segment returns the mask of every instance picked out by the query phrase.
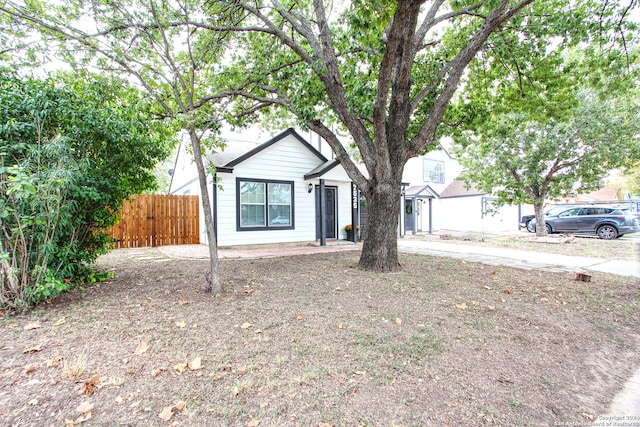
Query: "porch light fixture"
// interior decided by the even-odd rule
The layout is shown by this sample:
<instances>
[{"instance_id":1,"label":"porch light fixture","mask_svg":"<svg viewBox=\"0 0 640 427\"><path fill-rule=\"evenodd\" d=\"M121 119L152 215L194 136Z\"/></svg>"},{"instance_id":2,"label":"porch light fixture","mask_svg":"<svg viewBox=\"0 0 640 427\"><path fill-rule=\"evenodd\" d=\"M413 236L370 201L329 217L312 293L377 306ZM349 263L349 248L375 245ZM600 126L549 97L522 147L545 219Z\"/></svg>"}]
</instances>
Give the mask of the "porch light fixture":
<instances>
[{"instance_id":1,"label":"porch light fixture","mask_svg":"<svg viewBox=\"0 0 640 427\"><path fill-rule=\"evenodd\" d=\"M313 184L311 183L309 183L307 189L309 194L310 193L313 191Z\"/></svg>"}]
</instances>

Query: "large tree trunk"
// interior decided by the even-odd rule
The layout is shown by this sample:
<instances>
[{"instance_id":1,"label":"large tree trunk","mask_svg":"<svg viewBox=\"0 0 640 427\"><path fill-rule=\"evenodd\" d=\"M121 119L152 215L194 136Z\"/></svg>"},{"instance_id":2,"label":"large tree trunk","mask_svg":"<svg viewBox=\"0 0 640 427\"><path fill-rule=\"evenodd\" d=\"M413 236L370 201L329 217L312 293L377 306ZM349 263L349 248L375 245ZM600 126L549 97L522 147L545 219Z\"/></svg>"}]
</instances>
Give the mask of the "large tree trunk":
<instances>
[{"instance_id":1,"label":"large tree trunk","mask_svg":"<svg viewBox=\"0 0 640 427\"><path fill-rule=\"evenodd\" d=\"M546 228L545 216L544 211L544 200L538 201L534 204L535 211L536 227L536 237L544 237L547 235Z\"/></svg>"},{"instance_id":2,"label":"large tree trunk","mask_svg":"<svg viewBox=\"0 0 640 427\"><path fill-rule=\"evenodd\" d=\"M367 232L358 266L360 268L367 270L381 272L390 272L399 270L400 266L398 259L397 241L398 233L398 224L400 204L401 178L395 178L372 188L372 193L367 196L369 219L367 227Z\"/></svg>"},{"instance_id":3,"label":"large tree trunk","mask_svg":"<svg viewBox=\"0 0 640 427\"><path fill-rule=\"evenodd\" d=\"M217 249L217 243L214 226L212 207L210 200L206 175L204 164L202 157L200 140L195 129L191 126L189 130L190 138L192 146L194 159L198 173L205 223L208 239L208 244L210 259L210 274L209 279L210 281L208 290L217 293L222 292L222 285L219 270L219 263Z\"/></svg>"}]
</instances>

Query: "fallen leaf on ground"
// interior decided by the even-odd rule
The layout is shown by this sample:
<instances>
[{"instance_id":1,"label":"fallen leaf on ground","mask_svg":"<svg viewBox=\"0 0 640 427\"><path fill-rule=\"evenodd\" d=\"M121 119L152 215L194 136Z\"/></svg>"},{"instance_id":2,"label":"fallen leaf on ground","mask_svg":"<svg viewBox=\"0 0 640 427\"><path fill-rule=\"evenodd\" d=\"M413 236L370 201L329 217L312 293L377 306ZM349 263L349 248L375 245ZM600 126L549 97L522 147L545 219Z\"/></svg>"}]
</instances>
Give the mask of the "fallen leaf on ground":
<instances>
[{"instance_id":1,"label":"fallen leaf on ground","mask_svg":"<svg viewBox=\"0 0 640 427\"><path fill-rule=\"evenodd\" d=\"M121 397L123 396L118 396L115 398L115 402L119 405L121 405L124 401L125 400Z\"/></svg>"},{"instance_id":2,"label":"fallen leaf on ground","mask_svg":"<svg viewBox=\"0 0 640 427\"><path fill-rule=\"evenodd\" d=\"M31 347L24 350L23 351L22 353L25 354L40 352L42 349L40 345L36 345L38 346Z\"/></svg>"},{"instance_id":3,"label":"fallen leaf on ground","mask_svg":"<svg viewBox=\"0 0 640 427\"><path fill-rule=\"evenodd\" d=\"M84 383L83 386L82 392L85 394L86 394L90 395L94 393L96 389L96 385L93 383L88 381Z\"/></svg>"},{"instance_id":4,"label":"fallen leaf on ground","mask_svg":"<svg viewBox=\"0 0 640 427\"><path fill-rule=\"evenodd\" d=\"M201 357L195 357L187 362L187 367L192 371L197 370L202 368L202 361Z\"/></svg>"},{"instance_id":5,"label":"fallen leaf on ground","mask_svg":"<svg viewBox=\"0 0 640 427\"><path fill-rule=\"evenodd\" d=\"M178 364L173 367L177 372L182 373L187 369L187 363L181 363L179 364Z\"/></svg>"},{"instance_id":6,"label":"fallen leaf on ground","mask_svg":"<svg viewBox=\"0 0 640 427\"><path fill-rule=\"evenodd\" d=\"M503 292L506 294L512 294L512 290L508 289L504 289Z\"/></svg>"},{"instance_id":7,"label":"fallen leaf on ground","mask_svg":"<svg viewBox=\"0 0 640 427\"><path fill-rule=\"evenodd\" d=\"M164 407L162 411L159 415L160 418L167 421L171 419L174 413L174 411L181 411L186 407L186 403L183 401L178 401L178 402L171 406Z\"/></svg>"},{"instance_id":8,"label":"fallen leaf on ground","mask_svg":"<svg viewBox=\"0 0 640 427\"><path fill-rule=\"evenodd\" d=\"M83 384L83 390L82 388L83 393L91 395L92 394L96 391L96 389L100 388L99 386L102 381L100 377L96 375L97 376L93 376L87 381Z\"/></svg>"},{"instance_id":9,"label":"fallen leaf on ground","mask_svg":"<svg viewBox=\"0 0 640 427\"><path fill-rule=\"evenodd\" d=\"M93 410L94 406L94 404L90 402L83 402L76 408L76 412L83 414L85 414L89 413Z\"/></svg>"},{"instance_id":10,"label":"fallen leaf on ground","mask_svg":"<svg viewBox=\"0 0 640 427\"><path fill-rule=\"evenodd\" d=\"M66 319L64 318L62 318L55 321L53 325L55 326L59 326L65 323L66 323Z\"/></svg>"},{"instance_id":11,"label":"fallen leaf on ground","mask_svg":"<svg viewBox=\"0 0 640 427\"><path fill-rule=\"evenodd\" d=\"M485 285L484 288L488 290L492 290L492 288L488 286Z\"/></svg>"},{"instance_id":12,"label":"fallen leaf on ground","mask_svg":"<svg viewBox=\"0 0 640 427\"><path fill-rule=\"evenodd\" d=\"M489 305L488 308L490 311L494 311L496 308L497 307L493 306Z\"/></svg>"},{"instance_id":13,"label":"fallen leaf on ground","mask_svg":"<svg viewBox=\"0 0 640 427\"><path fill-rule=\"evenodd\" d=\"M58 355L48 360L47 363L47 367L57 367L64 359L64 357L59 355Z\"/></svg>"},{"instance_id":14,"label":"fallen leaf on ground","mask_svg":"<svg viewBox=\"0 0 640 427\"><path fill-rule=\"evenodd\" d=\"M304 316L300 314L297 314L296 316L296 320L304 320Z\"/></svg>"},{"instance_id":15,"label":"fallen leaf on ground","mask_svg":"<svg viewBox=\"0 0 640 427\"><path fill-rule=\"evenodd\" d=\"M76 419L75 420L65 419L64 422L65 426L72 426L82 424L82 423L91 419L91 412L87 412L89 413L82 415Z\"/></svg>"},{"instance_id":16,"label":"fallen leaf on ground","mask_svg":"<svg viewBox=\"0 0 640 427\"><path fill-rule=\"evenodd\" d=\"M254 420L256 419L252 420L247 424L247 427L256 427L260 424L260 420Z\"/></svg>"},{"instance_id":17,"label":"fallen leaf on ground","mask_svg":"<svg viewBox=\"0 0 640 427\"><path fill-rule=\"evenodd\" d=\"M26 324L23 329L26 330L32 330L40 328L41 326L39 322L34 322Z\"/></svg>"},{"instance_id":18,"label":"fallen leaf on ground","mask_svg":"<svg viewBox=\"0 0 640 427\"><path fill-rule=\"evenodd\" d=\"M240 327L242 329L248 329L252 327L252 324L248 322L243 323Z\"/></svg>"},{"instance_id":19,"label":"fallen leaf on ground","mask_svg":"<svg viewBox=\"0 0 640 427\"><path fill-rule=\"evenodd\" d=\"M182 328L186 327L186 323L183 321L178 321L180 322L176 322L175 325L180 328Z\"/></svg>"},{"instance_id":20,"label":"fallen leaf on ground","mask_svg":"<svg viewBox=\"0 0 640 427\"><path fill-rule=\"evenodd\" d=\"M23 372L24 374L28 374L36 370L36 368L37 368L35 364L29 364L25 366Z\"/></svg>"},{"instance_id":21,"label":"fallen leaf on ground","mask_svg":"<svg viewBox=\"0 0 640 427\"><path fill-rule=\"evenodd\" d=\"M157 377L162 371L166 371L167 369L162 367L161 368L153 369L151 372L152 377Z\"/></svg>"},{"instance_id":22,"label":"fallen leaf on ground","mask_svg":"<svg viewBox=\"0 0 640 427\"><path fill-rule=\"evenodd\" d=\"M353 371L353 374L356 375L366 375L366 371Z\"/></svg>"},{"instance_id":23,"label":"fallen leaf on ground","mask_svg":"<svg viewBox=\"0 0 640 427\"><path fill-rule=\"evenodd\" d=\"M160 414L158 415L160 419L167 421L171 420L171 419L173 415L173 406L166 406L168 407L164 407Z\"/></svg>"},{"instance_id":24,"label":"fallen leaf on ground","mask_svg":"<svg viewBox=\"0 0 640 427\"><path fill-rule=\"evenodd\" d=\"M148 351L150 347L147 340L144 340L139 343L134 353L135 355L139 356Z\"/></svg>"},{"instance_id":25,"label":"fallen leaf on ground","mask_svg":"<svg viewBox=\"0 0 640 427\"><path fill-rule=\"evenodd\" d=\"M402 324L402 319L398 318L396 318L395 321L397 324Z\"/></svg>"},{"instance_id":26,"label":"fallen leaf on ground","mask_svg":"<svg viewBox=\"0 0 640 427\"><path fill-rule=\"evenodd\" d=\"M461 309L465 309L467 308L467 304L463 302L464 303L459 303L455 305L457 308Z\"/></svg>"}]
</instances>

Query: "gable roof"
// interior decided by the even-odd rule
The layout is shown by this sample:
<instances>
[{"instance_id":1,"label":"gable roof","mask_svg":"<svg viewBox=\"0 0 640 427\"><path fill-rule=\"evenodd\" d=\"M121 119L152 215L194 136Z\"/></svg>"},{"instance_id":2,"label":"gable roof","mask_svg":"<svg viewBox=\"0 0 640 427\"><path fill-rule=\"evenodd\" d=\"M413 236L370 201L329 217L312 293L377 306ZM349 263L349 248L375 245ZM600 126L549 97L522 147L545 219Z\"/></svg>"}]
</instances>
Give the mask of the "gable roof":
<instances>
[{"instance_id":1,"label":"gable roof","mask_svg":"<svg viewBox=\"0 0 640 427\"><path fill-rule=\"evenodd\" d=\"M325 162L321 164L315 168L311 171L304 175L304 179L306 180L322 176L323 175L341 163L337 159L333 159Z\"/></svg>"},{"instance_id":2,"label":"gable roof","mask_svg":"<svg viewBox=\"0 0 640 427\"><path fill-rule=\"evenodd\" d=\"M409 198L415 198L420 196L430 198L437 198L441 196L432 188L428 185L419 185L415 186L411 186L405 189L405 196Z\"/></svg>"},{"instance_id":3,"label":"gable roof","mask_svg":"<svg viewBox=\"0 0 640 427\"><path fill-rule=\"evenodd\" d=\"M213 154L211 159L216 167L219 171L232 171L234 167L268 148L288 136L293 136L295 140L299 142L304 148L308 150L323 163L328 161L323 155L304 139L293 129L289 128L262 144L258 145L246 142L235 142L226 147L222 152Z\"/></svg>"},{"instance_id":4,"label":"gable roof","mask_svg":"<svg viewBox=\"0 0 640 427\"><path fill-rule=\"evenodd\" d=\"M473 185L467 188L466 182L459 180L453 180L449 186L441 193L440 198L450 198L457 197L474 196L481 195L485 194L485 193L475 188Z\"/></svg>"}]
</instances>

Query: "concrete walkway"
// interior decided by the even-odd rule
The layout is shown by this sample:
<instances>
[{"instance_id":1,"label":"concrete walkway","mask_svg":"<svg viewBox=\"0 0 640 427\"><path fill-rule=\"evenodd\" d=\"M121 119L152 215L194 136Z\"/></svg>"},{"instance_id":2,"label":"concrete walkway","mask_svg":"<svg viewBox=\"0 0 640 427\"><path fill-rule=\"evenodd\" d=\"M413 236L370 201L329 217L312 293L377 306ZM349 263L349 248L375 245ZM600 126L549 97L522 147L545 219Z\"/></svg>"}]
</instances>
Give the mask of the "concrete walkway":
<instances>
[{"instance_id":1,"label":"concrete walkway","mask_svg":"<svg viewBox=\"0 0 640 427\"><path fill-rule=\"evenodd\" d=\"M636 261L608 260L604 258L597 258L572 256L485 246L478 246L417 239L398 239L398 245L399 251L407 253L415 253L434 256L441 256L462 259L492 265L508 266L521 269L553 271L573 271L578 272L595 271L640 278L640 262Z\"/></svg>"}]
</instances>

